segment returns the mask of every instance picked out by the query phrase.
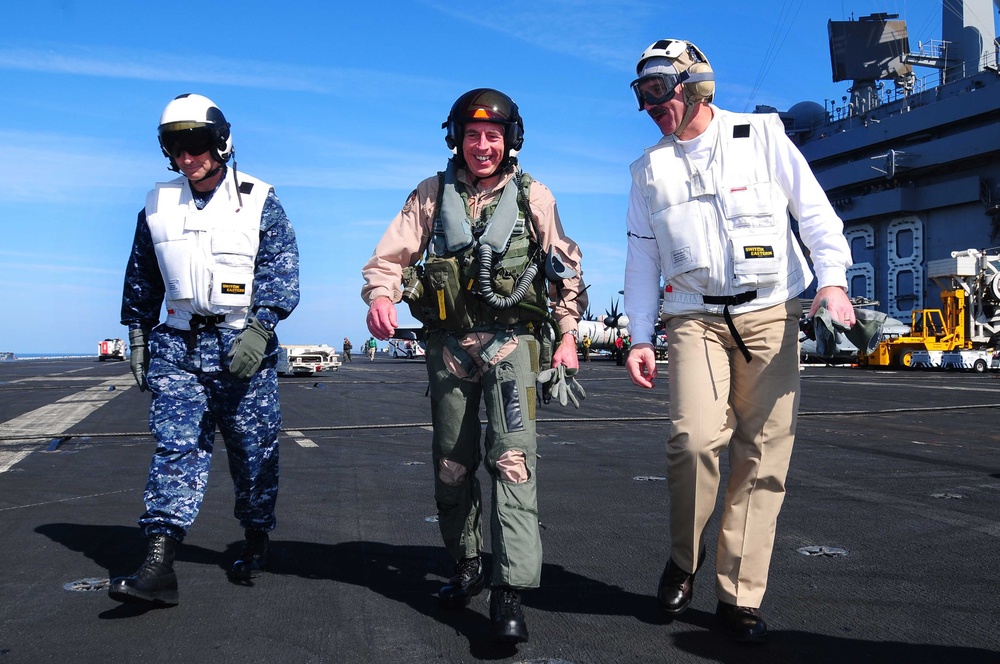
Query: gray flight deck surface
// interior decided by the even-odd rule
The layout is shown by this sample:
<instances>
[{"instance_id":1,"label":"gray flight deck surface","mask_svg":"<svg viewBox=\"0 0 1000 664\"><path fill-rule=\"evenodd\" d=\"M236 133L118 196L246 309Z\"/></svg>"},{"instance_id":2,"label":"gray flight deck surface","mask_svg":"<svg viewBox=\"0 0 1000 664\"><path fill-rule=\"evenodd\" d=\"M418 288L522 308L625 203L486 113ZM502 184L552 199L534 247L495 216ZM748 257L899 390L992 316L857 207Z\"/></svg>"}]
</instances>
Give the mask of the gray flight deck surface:
<instances>
[{"instance_id":1,"label":"gray flight deck surface","mask_svg":"<svg viewBox=\"0 0 1000 664\"><path fill-rule=\"evenodd\" d=\"M696 580L693 606L670 624L659 616L654 592L668 549L664 442L668 434L666 365L656 390L633 388L622 368L603 358L584 366L580 378L589 394L580 410L552 404L539 409L539 495L545 554L541 588L523 594L530 641L516 648L489 642L486 592L463 611L440 610L434 593L451 570L435 523L424 363L379 357L373 364L361 357L334 374L279 379L284 418L277 530L272 533L271 570L250 586L230 584L225 574L243 540L232 514L232 490L220 437L204 507L178 554L179 606L152 610L108 599L106 577L132 573L144 557L145 543L136 527L153 441L145 432L149 395L133 387L127 363L69 359L0 362L0 514L0 664L11 662L720 662L999 662L1000 658L1000 434L1000 381L992 374L894 372L805 366L799 430L763 608L771 633L766 646L733 645L715 626L713 572L717 515L709 526L708 561Z\"/></svg>"}]
</instances>

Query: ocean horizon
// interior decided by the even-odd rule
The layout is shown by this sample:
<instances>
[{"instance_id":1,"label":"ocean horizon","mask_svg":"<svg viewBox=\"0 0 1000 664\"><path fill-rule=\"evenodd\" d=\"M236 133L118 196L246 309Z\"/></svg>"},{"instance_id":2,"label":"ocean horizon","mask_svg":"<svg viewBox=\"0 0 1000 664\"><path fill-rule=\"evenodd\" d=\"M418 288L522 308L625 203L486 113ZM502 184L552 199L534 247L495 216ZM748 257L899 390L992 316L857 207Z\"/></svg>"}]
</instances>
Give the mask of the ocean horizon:
<instances>
[{"instance_id":1,"label":"ocean horizon","mask_svg":"<svg viewBox=\"0 0 1000 664\"><path fill-rule=\"evenodd\" d=\"M10 361L40 359L86 358L91 357L96 359L99 356L95 353L75 353L67 352L37 353L4 352L0 354L0 361Z\"/></svg>"}]
</instances>

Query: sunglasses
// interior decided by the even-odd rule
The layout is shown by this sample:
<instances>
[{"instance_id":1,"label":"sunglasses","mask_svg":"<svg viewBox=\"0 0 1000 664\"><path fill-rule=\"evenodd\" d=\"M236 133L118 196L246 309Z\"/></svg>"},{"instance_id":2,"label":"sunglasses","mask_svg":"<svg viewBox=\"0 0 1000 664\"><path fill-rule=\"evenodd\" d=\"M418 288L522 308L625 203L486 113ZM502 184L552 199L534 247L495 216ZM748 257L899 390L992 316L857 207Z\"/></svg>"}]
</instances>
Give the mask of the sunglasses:
<instances>
[{"instance_id":1,"label":"sunglasses","mask_svg":"<svg viewBox=\"0 0 1000 664\"><path fill-rule=\"evenodd\" d=\"M176 131L164 132L160 137L161 145L168 154L176 159L182 152L186 152L190 155L200 155L208 152L215 144L215 138L212 131L204 126L195 128Z\"/></svg>"},{"instance_id":2,"label":"sunglasses","mask_svg":"<svg viewBox=\"0 0 1000 664\"><path fill-rule=\"evenodd\" d=\"M634 80L631 85L636 97L640 111L644 110L646 104L653 106L668 102L674 98L677 85L680 77L662 74L653 74Z\"/></svg>"}]
</instances>

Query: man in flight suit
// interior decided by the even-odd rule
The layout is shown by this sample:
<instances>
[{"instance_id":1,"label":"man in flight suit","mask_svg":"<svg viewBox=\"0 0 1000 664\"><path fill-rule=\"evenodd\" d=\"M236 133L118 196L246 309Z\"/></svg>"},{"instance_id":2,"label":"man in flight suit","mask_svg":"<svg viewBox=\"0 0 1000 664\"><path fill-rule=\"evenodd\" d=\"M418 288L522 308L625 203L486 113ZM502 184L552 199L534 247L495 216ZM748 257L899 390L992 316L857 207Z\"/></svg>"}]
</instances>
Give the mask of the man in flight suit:
<instances>
[{"instance_id":1,"label":"man in flight suit","mask_svg":"<svg viewBox=\"0 0 1000 664\"><path fill-rule=\"evenodd\" d=\"M576 339L578 322L587 307L577 245L564 234L551 191L519 169L516 155L522 144L523 124L516 104L506 95L493 89L475 89L457 98L445 123L447 146L455 153L444 172L421 181L387 229L363 270L362 298L370 305L367 324L374 337L387 340L398 325L395 306L404 296L401 283L406 281L406 300L414 316L428 327L426 354L431 397L435 483L440 529L445 545L456 561L456 574L438 593L443 607L464 607L484 588L486 575L482 565L481 500L476 470L484 462L493 483L491 628L493 639L515 643L528 640L519 591L539 586L542 557L536 494L535 382L539 369L539 338L547 321L558 329L551 365L577 369ZM485 459L480 448L479 402L485 399L487 418Z\"/></svg>"},{"instance_id":2,"label":"man in flight suit","mask_svg":"<svg viewBox=\"0 0 1000 664\"><path fill-rule=\"evenodd\" d=\"M266 565L269 532L275 527L275 506L278 488L278 436L281 425L276 369L278 342L273 328L291 313L299 301L298 254L294 231L270 184L236 171L230 127L218 106L202 95L184 94L169 102L162 114L159 127L160 147L179 178L155 185L140 213L123 286L122 323L129 326L132 370L141 391L151 390L150 428L157 441L144 496L146 511L138 522L149 543L147 558L132 576L113 579L108 594L118 601L173 605L178 603L177 579L173 566L175 552L199 512L207 483L216 426L222 431L235 492L234 515L245 530L243 553L228 573L237 582L257 576ZM165 299L167 320L158 322Z\"/></svg>"}]
</instances>

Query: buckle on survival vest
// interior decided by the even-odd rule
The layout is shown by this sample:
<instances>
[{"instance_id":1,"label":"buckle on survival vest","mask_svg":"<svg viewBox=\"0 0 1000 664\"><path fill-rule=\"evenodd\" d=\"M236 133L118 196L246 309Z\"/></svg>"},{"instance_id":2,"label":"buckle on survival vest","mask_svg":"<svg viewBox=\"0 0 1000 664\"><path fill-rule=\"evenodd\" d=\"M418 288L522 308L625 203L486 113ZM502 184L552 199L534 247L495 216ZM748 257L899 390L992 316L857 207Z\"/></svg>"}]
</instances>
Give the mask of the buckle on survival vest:
<instances>
[{"instance_id":1,"label":"buckle on survival vest","mask_svg":"<svg viewBox=\"0 0 1000 664\"><path fill-rule=\"evenodd\" d=\"M219 325L227 320L225 315L204 316L197 314L193 314L189 322L189 328L187 342L187 349L190 351L194 349L196 344L198 332L206 327Z\"/></svg>"},{"instance_id":2,"label":"buckle on survival vest","mask_svg":"<svg viewBox=\"0 0 1000 664\"><path fill-rule=\"evenodd\" d=\"M703 296L704 303L715 305L724 305L723 313L727 326L744 358L747 363L751 362L752 357L745 343L735 327L729 308L731 306L736 306L751 301L757 297L757 291L753 290L731 296Z\"/></svg>"}]
</instances>

